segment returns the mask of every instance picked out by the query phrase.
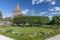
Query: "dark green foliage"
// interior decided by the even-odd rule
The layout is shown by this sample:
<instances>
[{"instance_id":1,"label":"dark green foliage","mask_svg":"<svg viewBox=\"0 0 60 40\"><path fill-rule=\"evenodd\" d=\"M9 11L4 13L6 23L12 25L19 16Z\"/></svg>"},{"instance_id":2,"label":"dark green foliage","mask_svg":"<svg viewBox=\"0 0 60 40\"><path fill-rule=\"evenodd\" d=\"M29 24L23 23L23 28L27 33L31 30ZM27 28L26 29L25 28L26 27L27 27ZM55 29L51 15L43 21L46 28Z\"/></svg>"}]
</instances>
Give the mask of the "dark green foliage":
<instances>
[{"instance_id":1,"label":"dark green foliage","mask_svg":"<svg viewBox=\"0 0 60 40\"><path fill-rule=\"evenodd\" d=\"M58 25L60 25L60 16L54 16L52 20L52 23Z\"/></svg>"},{"instance_id":2,"label":"dark green foliage","mask_svg":"<svg viewBox=\"0 0 60 40\"><path fill-rule=\"evenodd\" d=\"M2 20L2 12L0 10L0 20Z\"/></svg>"},{"instance_id":3,"label":"dark green foliage","mask_svg":"<svg viewBox=\"0 0 60 40\"><path fill-rule=\"evenodd\" d=\"M49 21L48 17L44 16L23 16L17 15L19 16L15 16L13 19L13 22L18 25L21 25L19 24L25 25L25 23L29 23L30 26L34 26L35 24L39 26L44 24L48 24L49 22Z\"/></svg>"}]
</instances>

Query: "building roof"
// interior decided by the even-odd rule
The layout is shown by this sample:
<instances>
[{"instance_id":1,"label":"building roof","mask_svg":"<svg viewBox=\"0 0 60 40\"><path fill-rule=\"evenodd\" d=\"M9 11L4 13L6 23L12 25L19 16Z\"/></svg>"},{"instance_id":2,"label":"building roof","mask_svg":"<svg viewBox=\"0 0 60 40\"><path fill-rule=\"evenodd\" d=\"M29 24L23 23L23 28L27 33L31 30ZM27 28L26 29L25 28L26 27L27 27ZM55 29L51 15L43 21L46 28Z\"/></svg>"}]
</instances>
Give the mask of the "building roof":
<instances>
[{"instance_id":1,"label":"building roof","mask_svg":"<svg viewBox=\"0 0 60 40\"><path fill-rule=\"evenodd\" d=\"M13 12L21 12L18 4L17 3L16 8Z\"/></svg>"}]
</instances>

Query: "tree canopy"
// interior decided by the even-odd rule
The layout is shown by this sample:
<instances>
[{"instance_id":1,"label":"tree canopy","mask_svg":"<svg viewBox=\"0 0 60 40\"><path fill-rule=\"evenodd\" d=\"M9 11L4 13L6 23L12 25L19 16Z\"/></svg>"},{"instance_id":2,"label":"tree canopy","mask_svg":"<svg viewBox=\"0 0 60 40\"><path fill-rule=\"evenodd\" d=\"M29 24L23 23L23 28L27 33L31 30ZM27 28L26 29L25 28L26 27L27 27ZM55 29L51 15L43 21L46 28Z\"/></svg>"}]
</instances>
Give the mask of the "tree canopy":
<instances>
[{"instance_id":1,"label":"tree canopy","mask_svg":"<svg viewBox=\"0 0 60 40\"><path fill-rule=\"evenodd\" d=\"M23 16L17 15L19 16L15 16L13 19L13 22L16 24L27 23L32 24L30 25L35 24L33 25L38 24L48 24L49 22L49 18L46 16Z\"/></svg>"},{"instance_id":2,"label":"tree canopy","mask_svg":"<svg viewBox=\"0 0 60 40\"><path fill-rule=\"evenodd\" d=\"M60 16L54 16L52 20L52 23L55 24L60 25Z\"/></svg>"},{"instance_id":3,"label":"tree canopy","mask_svg":"<svg viewBox=\"0 0 60 40\"><path fill-rule=\"evenodd\" d=\"M2 12L0 10L0 20L2 20Z\"/></svg>"}]
</instances>

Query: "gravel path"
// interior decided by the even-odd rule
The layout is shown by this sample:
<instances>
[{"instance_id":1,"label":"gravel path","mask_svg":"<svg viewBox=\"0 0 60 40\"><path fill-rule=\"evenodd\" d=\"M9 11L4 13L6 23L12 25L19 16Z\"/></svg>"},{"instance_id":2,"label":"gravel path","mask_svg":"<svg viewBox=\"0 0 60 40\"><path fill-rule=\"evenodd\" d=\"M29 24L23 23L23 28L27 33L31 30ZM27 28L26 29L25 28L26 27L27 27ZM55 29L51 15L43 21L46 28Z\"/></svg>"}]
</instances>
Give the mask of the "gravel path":
<instances>
[{"instance_id":1,"label":"gravel path","mask_svg":"<svg viewBox=\"0 0 60 40\"><path fill-rule=\"evenodd\" d=\"M56 35L56 36L46 39L47 40L60 40L60 35Z\"/></svg>"},{"instance_id":2,"label":"gravel path","mask_svg":"<svg viewBox=\"0 0 60 40\"><path fill-rule=\"evenodd\" d=\"M3 35L0 35L0 40L16 40L11 38L10 38Z\"/></svg>"}]
</instances>

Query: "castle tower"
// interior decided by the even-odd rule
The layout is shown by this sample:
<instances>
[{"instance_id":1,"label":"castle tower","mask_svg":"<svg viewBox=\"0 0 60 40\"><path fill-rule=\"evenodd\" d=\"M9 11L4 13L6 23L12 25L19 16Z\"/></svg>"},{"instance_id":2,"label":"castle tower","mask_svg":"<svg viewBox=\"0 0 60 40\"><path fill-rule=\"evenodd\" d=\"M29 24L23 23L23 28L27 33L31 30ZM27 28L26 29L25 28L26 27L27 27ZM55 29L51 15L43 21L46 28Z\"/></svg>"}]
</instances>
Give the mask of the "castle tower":
<instances>
[{"instance_id":1,"label":"castle tower","mask_svg":"<svg viewBox=\"0 0 60 40\"><path fill-rule=\"evenodd\" d=\"M16 8L13 12L13 16L22 15L18 4L17 3Z\"/></svg>"}]
</instances>

